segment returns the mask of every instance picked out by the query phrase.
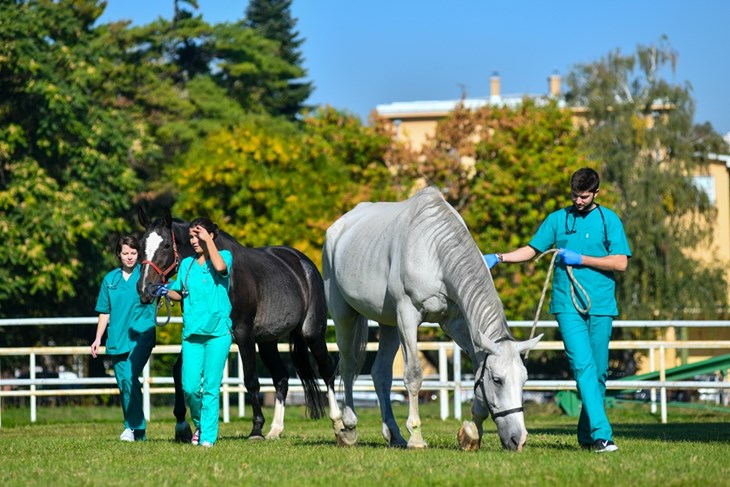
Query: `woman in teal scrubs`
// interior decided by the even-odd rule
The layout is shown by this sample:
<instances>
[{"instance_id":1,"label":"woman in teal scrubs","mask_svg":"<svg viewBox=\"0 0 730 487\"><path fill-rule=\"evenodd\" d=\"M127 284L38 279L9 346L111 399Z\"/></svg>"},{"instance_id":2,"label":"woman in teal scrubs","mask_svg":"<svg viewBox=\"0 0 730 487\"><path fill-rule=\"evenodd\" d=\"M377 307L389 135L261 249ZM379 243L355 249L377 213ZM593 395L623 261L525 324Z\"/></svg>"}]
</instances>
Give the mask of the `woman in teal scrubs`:
<instances>
[{"instance_id":1,"label":"woman in teal scrubs","mask_svg":"<svg viewBox=\"0 0 730 487\"><path fill-rule=\"evenodd\" d=\"M232 264L232 253L227 250L218 250L215 241L220 230L209 218L199 218L191 222L189 232L190 242L195 252L194 256L184 258L180 264L175 282L157 294L167 294L172 300L183 300L182 387L196 430L193 436L193 444L208 447L214 446L218 436L219 406L220 388L232 341L231 303L228 294Z\"/></svg>"},{"instance_id":2,"label":"woman in teal scrubs","mask_svg":"<svg viewBox=\"0 0 730 487\"><path fill-rule=\"evenodd\" d=\"M593 169L584 168L575 172L571 178L572 206L550 213L528 245L508 253L487 254L483 257L490 268L501 262L514 263L527 261L553 247L559 248L553 280L550 312L556 316L565 348L582 400L582 405L577 434L580 446L600 453L617 451L618 447L613 440L613 432L605 411L604 402L608 369L608 354L613 318L618 315L615 293L615 273L626 270L631 253L621 220L613 211L597 204L594 199L599 191L600 178ZM579 290L575 292L575 304L571 295L572 285L566 267L571 266L576 280L582 285L590 299L590 306Z\"/></svg>"},{"instance_id":3,"label":"woman in teal scrubs","mask_svg":"<svg viewBox=\"0 0 730 487\"><path fill-rule=\"evenodd\" d=\"M115 253L121 265L104 276L95 309L99 315L95 340L91 343L91 355L96 359L103 335L107 331L106 354L111 356L120 393L124 419L124 430L120 436L121 441L144 441L146 437L146 425L142 402L142 391L139 376L148 360L155 343L156 310L154 304L142 304L137 291L137 285L140 275L140 267L138 263L139 243L134 236L125 236L119 239Z\"/></svg>"}]
</instances>

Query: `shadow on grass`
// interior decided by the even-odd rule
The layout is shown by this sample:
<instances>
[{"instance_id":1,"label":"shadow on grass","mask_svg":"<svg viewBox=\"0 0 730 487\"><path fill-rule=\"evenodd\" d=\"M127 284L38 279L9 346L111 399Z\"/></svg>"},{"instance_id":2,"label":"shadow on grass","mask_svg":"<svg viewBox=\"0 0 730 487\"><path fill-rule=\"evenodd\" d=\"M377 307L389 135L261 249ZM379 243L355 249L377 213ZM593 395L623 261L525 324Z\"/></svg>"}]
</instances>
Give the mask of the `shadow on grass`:
<instances>
[{"instance_id":1,"label":"shadow on grass","mask_svg":"<svg viewBox=\"0 0 730 487\"><path fill-rule=\"evenodd\" d=\"M730 424L721 422L684 422L686 423L662 424L612 423L615 437L631 439L656 440L678 442L688 441L706 443L730 443ZM566 435L574 437L577 425L577 419L575 426L565 426L533 428L529 431L533 435L562 436ZM572 449L574 445L555 444L547 446Z\"/></svg>"}]
</instances>

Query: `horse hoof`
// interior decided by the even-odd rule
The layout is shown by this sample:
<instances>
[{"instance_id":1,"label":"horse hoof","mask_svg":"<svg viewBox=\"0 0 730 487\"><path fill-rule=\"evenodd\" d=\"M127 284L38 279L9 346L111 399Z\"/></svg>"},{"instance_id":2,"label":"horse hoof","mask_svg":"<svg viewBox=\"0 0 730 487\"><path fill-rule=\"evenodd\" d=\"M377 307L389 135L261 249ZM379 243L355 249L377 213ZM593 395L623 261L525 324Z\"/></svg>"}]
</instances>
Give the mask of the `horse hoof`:
<instances>
[{"instance_id":1,"label":"horse hoof","mask_svg":"<svg viewBox=\"0 0 730 487\"><path fill-rule=\"evenodd\" d=\"M391 441L388 445L392 448L398 448L402 449L407 447L408 443L403 439L399 440L401 441Z\"/></svg>"},{"instance_id":2,"label":"horse hoof","mask_svg":"<svg viewBox=\"0 0 730 487\"><path fill-rule=\"evenodd\" d=\"M457 435L458 443L463 451L477 451L480 447L480 440L476 426L473 422L464 421Z\"/></svg>"},{"instance_id":3,"label":"horse hoof","mask_svg":"<svg viewBox=\"0 0 730 487\"><path fill-rule=\"evenodd\" d=\"M422 440L420 441L413 441L415 442L410 441L408 442L407 447L408 449L419 450L426 449L428 446L426 442Z\"/></svg>"},{"instance_id":4,"label":"horse hoof","mask_svg":"<svg viewBox=\"0 0 730 487\"><path fill-rule=\"evenodd\" d=\"M262 441L266 439L261 435L250 435L248 438L248 440L253 441Z\"/></svg>"},{"instance_id":5,"label":"horse hoof","mask_svg":"<svg viewBox=\"0 0 730 487\"><path fill-rule=\"evenodd\" d=\"M335 433L336 438L338 447L352 447L356 445L358 437L356 429L343 429Z\"/></svg>"},{"instance_id":6,"label":"horse hoof","mask_svg":"<svg viewBox=\"0 0 730 487\"><path fill-rule=\"evenodd\" d=\"M191 443L193 434L190 426L187 421L183 421L176 424L175 429L175 441L185 443Z\"/></svg>"},{"instance_id":7,"label":"horse hoof","mask_svg":"<svg viewBox=\"0 0 730 487\"><path fill-rule=\"evenodd\" d=\"M283 430L279 429L276 430L272 429L266 436L266 440L276 440L280 439L280 436Z\"/></svg>"}]
</instances>

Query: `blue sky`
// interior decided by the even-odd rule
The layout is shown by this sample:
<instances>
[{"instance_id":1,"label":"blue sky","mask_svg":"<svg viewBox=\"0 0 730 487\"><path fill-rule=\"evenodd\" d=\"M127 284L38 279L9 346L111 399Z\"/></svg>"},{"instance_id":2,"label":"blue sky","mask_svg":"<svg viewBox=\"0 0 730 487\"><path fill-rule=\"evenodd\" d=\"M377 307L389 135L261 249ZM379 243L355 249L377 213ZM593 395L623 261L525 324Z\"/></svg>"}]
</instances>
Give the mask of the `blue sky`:
<instances>
[{"instance_id":1,"label":"blue sky","mask_svg":"<svg viewBox=\"0 0 730 487\"><path fill-rule=\"evenodd\" d=\"M293 0L292 9L303 44L304 65L315 88L309 104L328 104L365 117L379 104L403 101L458 99L463 91L470 97L489 96L489 79L496 71L501 77L502 94L547 93L547 77L555 71L565 76L574 65L595 62L617 48L626 54L635 52L636 46L656 43L665 34L679 55L677 70L667 78L674 83L691 85L696 106L695 123L710 122L720 134L730 133L730 40L726 34L730 17L730 2L722 0L516 0L499 2L483 0ZM173 0L109 0L102 21L128 19L139 26L160 17L172 18ZM210 23L240 20L248 2L240 0L199 0L199 13Z\"/></svg>"}]
</instances>

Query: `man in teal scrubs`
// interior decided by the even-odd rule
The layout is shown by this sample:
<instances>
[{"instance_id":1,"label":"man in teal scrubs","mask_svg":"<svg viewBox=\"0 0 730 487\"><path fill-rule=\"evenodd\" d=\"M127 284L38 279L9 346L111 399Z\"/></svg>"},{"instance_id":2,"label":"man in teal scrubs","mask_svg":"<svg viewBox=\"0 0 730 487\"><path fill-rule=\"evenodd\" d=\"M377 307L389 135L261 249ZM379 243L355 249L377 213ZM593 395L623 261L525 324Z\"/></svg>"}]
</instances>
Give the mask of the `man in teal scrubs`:
<instances>
[{"instance_id":1,"label":"man in teal scrubs","mask_svg":"<svg viewBox=\"0 0 730 487\"><path fill-rule=\"evenodd\" d=\"M157 291L156 295L167 295L175 301L183 300L182 387L196 429L191 443L209 448L214 445L218 436L220 392L224 369L229 355L232 342L232 322L230 316L232 308L228 294L232 264L232 253L227 250L218 250L215 240L220 230L209 218L199 218L191 222L189 233L195 255L184 258L180 264L175 282Z\"/></svg>"},{"instance_id":2,"label":"man in teal scrubs","mask_svg":"<svg viewBox=\"0 0 730 487\"><path fill-rule=\"evenodd\" d=\"M626 270L631 253L621 220L613 211L598 205L595 201L600 182L598 174L590 168L582 168L574 173L571 179L572 206L552 213L546 218L529 244L511 252L484 255L485 261L490 268L501 262L517 263L527 261L555 246L559 251L553 280L550 312L556 316L566 351L582 400L582 408L578 425L578 440L581 446L599 452L610 452L618 449L613 440L613 433L605 412L605 384L608 374L608 350L613 318L618 315L615 293L614 272ZM567 271L568 266L572 267L574 277L585 290L587 297L574 288Z\"/></svg>"},{"instance_id":3,"label":"man in teal scrubs","mask_svg":"<svg viewBox=\"0 0 730 487\"><path fill-rule=\"evenodd\" d=\"M146 423L143 411L142 392L139 376L148 360L155 343L156 310L154 304L142 304L136 287L140 276L140 266L137 262L139 247L137 239L131 236L125 236L120 239L117 246L117 257L122 265L104 276L95 309L99 315L95 340L91 345L91 355L96 358L104 332L107 331L106 353L111 356L120 393L123 411L125 429L119 438L123 441L143 441L146 437Z\"/></svg>"}]
</instances>

